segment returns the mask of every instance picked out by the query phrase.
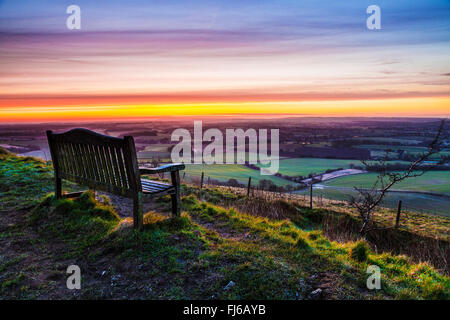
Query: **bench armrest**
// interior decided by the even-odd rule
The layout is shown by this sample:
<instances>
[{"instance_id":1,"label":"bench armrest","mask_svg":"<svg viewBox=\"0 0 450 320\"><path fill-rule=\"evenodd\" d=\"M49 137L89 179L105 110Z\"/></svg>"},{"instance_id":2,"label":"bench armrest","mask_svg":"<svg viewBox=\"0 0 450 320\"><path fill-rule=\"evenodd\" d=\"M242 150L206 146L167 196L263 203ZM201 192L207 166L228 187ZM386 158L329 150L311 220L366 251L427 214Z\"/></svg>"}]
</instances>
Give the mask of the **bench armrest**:
<instances>
[{"instance_id":1,"label":"bench armrest","mask_svg":"<svg viewBox=\"0 0 450 320\"><path fill-rule=\"evenodd\" d=\"M149 174L154 174L164 172L170 172L177 171L185 169L185 165L184 164L174 163L176 164L171 164L165 165L155 168L149 168L141 167L139 168L140 174L144 174L142 175Z\"/></svg>"}]
</instances>

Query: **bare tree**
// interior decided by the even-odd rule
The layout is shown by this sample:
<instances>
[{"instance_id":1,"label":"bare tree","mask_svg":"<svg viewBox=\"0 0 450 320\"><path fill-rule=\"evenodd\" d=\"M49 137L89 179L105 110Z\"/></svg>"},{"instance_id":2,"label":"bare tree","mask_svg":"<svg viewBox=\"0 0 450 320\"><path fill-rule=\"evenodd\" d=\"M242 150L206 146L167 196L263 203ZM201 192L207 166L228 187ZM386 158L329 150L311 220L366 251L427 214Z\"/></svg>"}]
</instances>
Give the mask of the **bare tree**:
<instances>
[{"instance_id":1,"label":"bare tree","mask_svg":"<svg viewBox=\"0 0 450 320\"><path fill-rule=\"evenodd\" d=\"M417 156L417 158L409 163L406 169L399 172L389 170L387 163L389 153L387 152L385 159L376 161L379 173L375 182L370 189L354 187L358 195L356 197L351 196L349 204L356 208L362 220L362 225L360 230L360 234L364 235L368 232L377 228L371 227L374 210L379 206L387 193L394 185L409 178L420 176L437 166L442 165L449 160L445 157L441 157L440 160L436 161L431 164L425 164L432 156L437 154L444 148L444 144L447 138L445 126L447 120L442 120L439 126L436 134L434 138L427 147L427 151ZM366 161L361 161L367 170L369 166L373 166L373 160L371 165Z\"/></svg>"}]
</instances>

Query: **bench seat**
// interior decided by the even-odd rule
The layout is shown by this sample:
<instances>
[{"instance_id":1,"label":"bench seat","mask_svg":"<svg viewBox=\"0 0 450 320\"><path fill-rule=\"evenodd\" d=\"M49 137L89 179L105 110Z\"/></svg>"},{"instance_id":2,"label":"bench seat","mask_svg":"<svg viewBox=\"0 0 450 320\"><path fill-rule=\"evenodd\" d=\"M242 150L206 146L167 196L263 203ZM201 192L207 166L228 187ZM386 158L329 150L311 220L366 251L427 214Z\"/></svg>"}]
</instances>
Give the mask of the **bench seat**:
<instances>
[{"instance_id":1,"label":"bench seat","mask_svg":"<svg viewBox=\"0 0 450 320\"><path fill-rule=\"evenodd\" d=\"M142 189L144 194L157 194L162 193L173 194L175 193L175 189L176 188L171 185L151 180L143 179L141 177Z\"/></svg>"}]
</instances>

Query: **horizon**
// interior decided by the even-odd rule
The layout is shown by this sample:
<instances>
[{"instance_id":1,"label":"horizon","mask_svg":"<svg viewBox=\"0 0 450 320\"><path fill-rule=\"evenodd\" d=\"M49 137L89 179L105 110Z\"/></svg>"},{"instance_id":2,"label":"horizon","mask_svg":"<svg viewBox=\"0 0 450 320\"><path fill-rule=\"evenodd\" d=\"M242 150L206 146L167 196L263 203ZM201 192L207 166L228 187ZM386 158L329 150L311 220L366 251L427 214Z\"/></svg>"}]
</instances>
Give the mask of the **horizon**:
<instances>
[{"instance_id":1,"label":"horizon","mask_svg":"<svg viewBox=\"0 0 450 320\"><path fill-rule=\"evenodd\" d=\"M108 123L112 120L116 123L144 123L154 121L162 122L181 121L219 121L242 120L254 121L293 120L303 119L344 120L353 120L364 119L376 121L377 120L426 120L439 120L448 119L448 116L361 116L323 116L317 115L277 114L223 114L219 115L211 115L189 116L176 115L176 116L169 115L153 116L146 117L114 118L107 119L103 118L93 119L86 118L69 120L65 119L61 119L38 121L31 119L27 121L20 122L16 121L8 121L4 122L0 121L0 125L37 125L58 123L60 125L70 125L76 123L83 124Z\"/></svg>"}]
</instances>

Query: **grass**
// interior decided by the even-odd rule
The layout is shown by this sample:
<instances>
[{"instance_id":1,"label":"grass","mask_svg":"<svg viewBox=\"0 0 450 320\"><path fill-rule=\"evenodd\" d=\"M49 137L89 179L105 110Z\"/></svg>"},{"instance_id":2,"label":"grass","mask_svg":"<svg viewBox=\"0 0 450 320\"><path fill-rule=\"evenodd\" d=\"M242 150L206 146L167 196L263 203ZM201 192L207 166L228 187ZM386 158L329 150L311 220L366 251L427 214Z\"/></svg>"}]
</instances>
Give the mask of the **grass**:
<instances>
[{"instance_id":1,"label":"grass","mask_svg":"<svg viewBox=\"0 0 450 320\"><path fill-rule=\"evenodd\" d=\"M402 211L421 213L428 217L433 216L439 216L450 217L450 213L448 209L449 205L449 201L448 197L429 194L402 192L390 192L385 197L380 205L382 208L393 209L397 208L399 200L402 200ZM358 193L352 188L329 187L325 188L316 185L313 192L314 202L317 204L325 203L329 200L335 200L347 203L351 196L358 196ZM309 190L302 190L295 193L306 200L309 197Z\"/></svg>"},{"instance_id":2,"label":"grass","mask_svg":"<svg viewBox=\"0 0 450 320\"><path fill-rule=\"evenodd\" d=\"M33 157L19 157L12 154L1 148L0 149L0 196L1 200L0 205L0 210L28 208L37 204L39 199L54 189L53 168L49 163ZM70 191L81 189L73 184L68 183L64 186Z\"/></svg>"},{"instance_id":3,"label":"grass","mask_svg":"<svg viewBox=\"0 0 450 320\"><path fill-rule=\"evenodd\" d=\"M350 258L354 260L359 262L363 262L367 261L368 256L370 249L369 245L364 241L359 241L355 243L355 244L351 249L350 247L349 256Z\"/></svg>"},{"instance_id":4,"label":"grass","mask_svg":"<svg viewBox=\"0 0 450 320\"><path fill-rule=\"evenodd\" d=\"M280 160L280 164L279 173L290 176L307 176L312 173L322 173L329 169L348 168L350 164L361 165L361 162L357 160L329 159L309 158L292 158L290 159L284 159Z\"/></svg>"},{"instance_id":5,"label":"grass","mask_svg":"<svg viewBox=\"0 0 450 320\"><path fill-rule=\"evenodd\" d=\"M345 169L350 167L351 164L358 166L364 166L359 160L332 159L320 158L290 158L288 159L281 159L279 163L279 171L282 175L293 176L307 176L312 173L318 174L323 173L327 170L335 170L341 168ZM402 163L402 161L390 161L390 163Z\"/></svg>"},{"instance_id":6,"label":"grass","mask_svg":"<svg viewBox=\"0 0 450 320\"><path fill-rule=\"evenodd\" d=\"M247 168L243 165L233 164L215 164L211 165L203 164L186 164L186 176L197 177L198 179L203 171L205 175L205 184L209 176L212 179L218 180L222 182L226 182L230 179L234 179L243 184L248 184L248 178L251 177L253 185L264 179L269 180L279 186L294 185L296 184L289 181L275 176L265 175L261 175L259 171Z\"/></svg>"},{"instance_id":7,"label":"grass","mask_svg":"<svg viewBox=\"0 0 450 320\"><path fill-rule=\"evenodd\" d=\"M183 186L183 213L180 217L171 219L166 215L170 208L170 200L166 197L159 199L161 212L147 212L144 217L144 230L140 232L133 231L131 218L120 218L107 198L96 199L90 191L75 199L55 199L52 195L41 197L45 190L37 191L51 181L46 170L40 175L29 169L41 163L31 159L25 161L10 155L4 155L0 162L13 166L13 175L21 174L28 181L28 175L34 178L27 185L15 184L18 177L10 180L2 177L9 190L13 189L16 194L26 193L29 187L36 191L33 210L10 201L4 205L0 222L0 288L2 297L8 299L70 299L74 298L93 299L308 299L312 291L322 287L322 299L449 299L450 279L426 263L414 263L410 257L378 252L364 246L365 259L356 258L352 253L360 244L353 241L339 242L331 240L322 229L324 217L336 214L324 209L311 210L294 203L281 200L271 201L256 198L249 202L246 197L219 189L200 189ZM77 294L65 288L66 268L73 263L79 265L82 271L82 288ZM366 289L367 267L374 264L381 268L382 290L371 290ZM258 210L254 214L246 213L247 209L261 207L267 210ZM236 285L224 290L231 280ZM264 216L271 213L275 215L271 218ZM234 204L235 208L224 204Z\"/></svg>"},{"instance_id":8,"label":"grass","mask_svg":"<svg viewBox=\"0 0 450 320\"><path fill-rule=\"evenodd\" d=\"M0 203L0 210L28 207L35 205L40 197L51 191L53 187L53 170L44 162L31 157L16 157L0 148L0 159L1 163L0 170L0 197L2 201Z\"/></svg>"},{"instance_id":9,"label":"grass","mask_svg":"<svg viewBox=\"0 0 450 320\"><path fill-rule=\"evenodd\" d=\"M218 222L222 228L228 228L253 235L259 242L259 255L267 254L272 257L279 256L284 262L284 267L302 265L303 271L310 272L312 268L317 272L332 272L340 273L351 270L356 273L363 272L370 263L386 260L397 261L403 265L382 263L383 272L391 274L391 279L384 279L386 292L406 294L403 287L396 287L400 283L407 283L412 286L407 288L409 298L413 297L420 292L429 294L428 298L444 298L448 292L444 291L449 280L440 276L436 273L430 278L424 274L418 278L427 279L427 289L418 289L407 276L421 267L410 263L406 257L401 258L387 254L379 255L373 253L365 243L359 242L355 243L349 242L344 244L330 241L321 234L316 232L311 237L308 231L300 228L290 220L275 220L262 217L257 217L240 213L233 209L226 209L206 203L199 202L192 195L187 202L188 211L193 215L205 220L205 216L213 216L213 220ZM287 269L287 279L291 271L294 275L296 271ZM430 266L425 266L424 272L431 271ZM435 290L429 288L436 285Z\"/></svg>"},{"instance_id":10,"label":"grass","mask_svg":"<svg viewBox=\"0 0 450 320\"><path fill-rule=\"evenodd\" d=\"M450 171L430 171L421 176L416 177L400 182L393 187L397 190L414 191L420 191L437 193L450 194ZM374 173L369 173L365 174L355 175L337 178L323 183L328 186L339 187L346 187L350 188L357 187L370 188L376 180L378 174Z\"/></svg>"}]
</instances>

